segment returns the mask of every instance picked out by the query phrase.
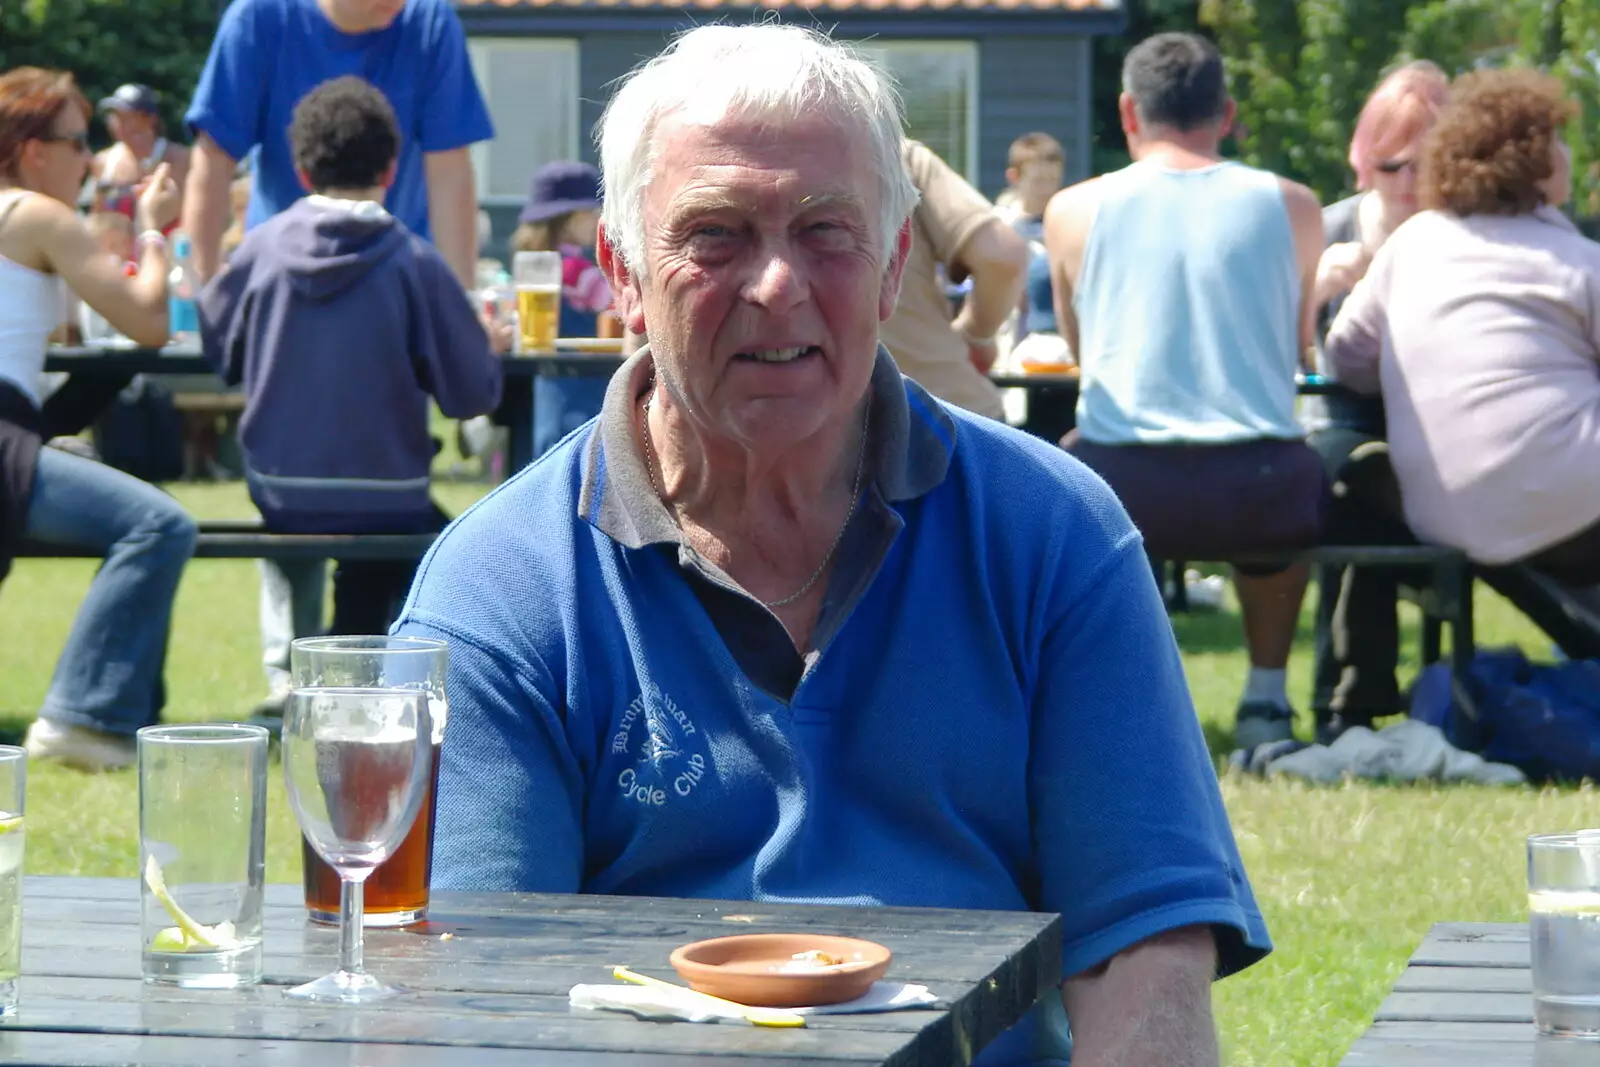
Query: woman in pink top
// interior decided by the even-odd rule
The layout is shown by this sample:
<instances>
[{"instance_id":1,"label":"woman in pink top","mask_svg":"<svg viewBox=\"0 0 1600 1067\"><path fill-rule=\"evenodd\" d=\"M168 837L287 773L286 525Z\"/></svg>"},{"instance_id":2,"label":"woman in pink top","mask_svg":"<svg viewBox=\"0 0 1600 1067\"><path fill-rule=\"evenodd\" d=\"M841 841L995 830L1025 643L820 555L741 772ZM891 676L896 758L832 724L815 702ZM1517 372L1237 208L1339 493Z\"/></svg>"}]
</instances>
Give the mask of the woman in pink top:
<instances>
[{"instance_id":1,"label":"woman in pink top","mask_svg":"<svg viewBox=\"0 0 1600 1067\"><path fill-rule=\"evenodd\" d=\"M1589 597L1600 583L1600 246L1584 238L1559 210L1570 186L1570 155L1559 134L1576 109L1556 80L1528 69L1479 72L1462 77L1426 144L1418 192L1423 210L1393 233L1341 310L1327 338L1327 353L1340 382L1358 390L1383 394L1392 463L1401 486L1406 520L1421 539L1460 548L1476 561L1491 565L1524 563ZM1571 657L1600 656L1600 634L1544 604L1518 574L1490 569L1484 575L1550 633Z\"/></svg>"}]
</instances>

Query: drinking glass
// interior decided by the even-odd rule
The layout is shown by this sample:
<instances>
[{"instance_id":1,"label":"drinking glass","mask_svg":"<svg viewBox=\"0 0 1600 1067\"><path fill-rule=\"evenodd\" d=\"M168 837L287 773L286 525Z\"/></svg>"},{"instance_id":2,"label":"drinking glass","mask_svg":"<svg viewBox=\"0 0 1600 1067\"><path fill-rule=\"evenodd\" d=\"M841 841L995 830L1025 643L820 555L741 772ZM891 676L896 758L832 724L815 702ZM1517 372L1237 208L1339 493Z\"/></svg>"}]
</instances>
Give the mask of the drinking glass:
<instances>
[{"instance_id":1,"label":"drinking glass","mask_svg":"<svg viewBox=\"0 0 1600 1067\"><path fill-rule=\"evenodd\" d=\"M427 693L431 735L429 772L415 821L394 853L374 869L363 884L363 925L368 928L412 925L426 920L433 846L433 820L440 755L448 717L445 695L446 655L442 647L429 647L401 658L391 651L381 681L382 687L423 689ZM292 684L297 687L376 684L379 677L370 672L369 642L344 640L308 640L292 663ZM304 894L309 916L314 922L336 924L340 921L341 877L318 854L308 837L302 837Z\"/></svg>"},{"instance_id":2,"label":"drinking glass","mask_svg":"<svg viewBox=\"0 0 1600 1067\"><path fill-rule=\"evenodd\" d=\"M394 853L410 830L421 804L432 753L430 694L425 682L447 650L443 641L376 636L298 639L291 644L292 683L281 732L281 751L289 800L307 841L340 876L340 965L335 972L286 992L288 996L318 1001L367 1004L402 992L364 972L362 960L363 883L375 868Z\"/></svg>"},{"instance_id":3,"label":"drinking glass","mask_svg":"<svg viewBox=\"0 0 1600 1067\"><path fill-rule=\"evenodd\" d=\"M27 761L25 749L14 746L0 746L0 1017L15 1015L17 1008L21 950L22 882L25 836L24 807Z\"/></svg>"},{"instance_id":4,"label":"drinking glass","mask_svg":"<svg viewBox=\"0 0 1600 1067\"><path fill-rule=\"evenodd\" d=\"M1574 833L1534 835L1527 840L1528 860L1531 967L1535 1024L1540 1033L1600 1039L1600 829Z\"/></svg>"},{"instance_id":5,"label":"drinking glass","mask_svg":"<svg viewBox=\"0 0 1600 1067\"><path fill-rule=\"evenodd\" d=\"M516 293L518 321L518 352L527 354L554 349L557 338L562 291L562 261L559 253L546 251L517 252L513 261L513 280Z\"/></svg>"},{"instance_id":6,"label":"drinking glass","mask_svg":"<svg viewBox=\"0 0 1600 1067\"><path fill-rule=\"evenodd\" d=\"M142 975L146 982L190 988L230 988L257 983L261 979L268 732L260 726L236 724L149 726L138 731Z\"/></svg>"}]
</instances>

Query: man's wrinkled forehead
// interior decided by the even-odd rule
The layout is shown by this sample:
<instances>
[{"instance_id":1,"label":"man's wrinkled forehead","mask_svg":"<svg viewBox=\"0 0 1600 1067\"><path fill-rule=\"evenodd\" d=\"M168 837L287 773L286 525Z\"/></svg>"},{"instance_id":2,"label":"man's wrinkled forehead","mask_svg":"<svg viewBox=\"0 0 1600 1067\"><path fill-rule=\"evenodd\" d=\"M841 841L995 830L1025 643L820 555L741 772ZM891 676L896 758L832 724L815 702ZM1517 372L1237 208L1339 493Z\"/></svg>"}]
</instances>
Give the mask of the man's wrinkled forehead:
<instances>
[{"instance_id":1,"label":"man's wrinkled forehead","mask_svg":"<svg viewBox=\"0 0 1600 1067\"><path fill-rule=\"evenodd\" d=\"M724 209L754 212L783 205L793 211L829 206L841 207L864 215L874 209L878 188L870 167L870 146L865 131L854 131L834 122L810 117L791 121L735 116L721 110L695 112L680 110L663 117L652 140L651 179L645 202L646 213L663 222L669 216ZM818 173L806 173L808 158L795 151L797 137L819 135L834 143L824 157L832 164ZM766 172L769 182L738 182L733 179ZM670 177L663 171L670 164Z\"/></svg>"}]
</instances>

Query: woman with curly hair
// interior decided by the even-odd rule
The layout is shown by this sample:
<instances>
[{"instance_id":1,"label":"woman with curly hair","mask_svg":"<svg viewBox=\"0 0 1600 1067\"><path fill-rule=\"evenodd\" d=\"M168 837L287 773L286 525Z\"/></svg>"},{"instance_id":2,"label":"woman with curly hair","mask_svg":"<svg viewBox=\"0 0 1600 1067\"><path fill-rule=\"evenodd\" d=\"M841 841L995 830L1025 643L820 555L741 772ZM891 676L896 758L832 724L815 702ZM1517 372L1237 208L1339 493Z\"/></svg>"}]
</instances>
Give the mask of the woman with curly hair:
<instances>
[{"instance_id":1,"label":"woman with curly hair","mask_svg":"<svg viewBox=\"0 0 1600 1067\"><path fill-rule=\"evenodd\" d=\"M1348 154L1359 192L1322 209L1326 246L1317 268L1314 299L1318 305L1318 367L1328 370L1323 340L1342 303L1388 237L1417 211L1416 182L1424 141L1449 97L1449 78L1439 66L1421 59L1399 66L1380 81L1360 111ZM1395 675L1399 652L1398 581L1419 579L1389 567L1357 567L1327 564L1319 566L1312 707L1320 740L1329 740L1351 725L1371 726L1374 719L1402 709ZM1331 543L1389 545L1412 540L1393 500L1393 476L1389 470L1382 399L1344 390L1304 401L1300 416L1308 432L1307 444L1319 454L1333 488L1323 536Z\"/></svg>"},{"instance_id":2,"label":"woman with curly hair","mask_svg":"<svg viewBox=\"0 0 1600 1067\"><path fill-rule=\"evenodd\" d=\"M1408 524L1422 540L1457 547L1488 567L1483 576L1525 610L1573 659L1600 656L1600 628L1576 622L1540 594L1540 582L1493 565L1523 563L1600 604L1600 246L1583 237L1558 208L1568 197L1572 162L1560 132L1577 110L1556 79L1530 69L1476 72L1461 78L1425 145L1417 192L1422 211L1395 231L1342 308L1327 339L1327 353L1340 381L1361 392L1381 393L1386 407L1389 448Z\"/></svg>"}]
</instances>

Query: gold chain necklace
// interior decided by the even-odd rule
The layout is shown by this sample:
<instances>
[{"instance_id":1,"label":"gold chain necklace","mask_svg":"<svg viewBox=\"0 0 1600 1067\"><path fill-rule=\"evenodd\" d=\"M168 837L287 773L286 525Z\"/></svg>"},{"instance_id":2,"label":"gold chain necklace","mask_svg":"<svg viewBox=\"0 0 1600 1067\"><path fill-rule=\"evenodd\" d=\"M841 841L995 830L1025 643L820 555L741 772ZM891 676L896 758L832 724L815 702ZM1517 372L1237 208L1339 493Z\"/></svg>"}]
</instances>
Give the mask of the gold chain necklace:
<instances>
[{"instance_id":1,"label":"gold chain necklace","mask_svg":"<svg viewBox=\"0 0 1600 1067\"><path fill-rule=\"evenodd\" d=\"M795 592L786 597L772 601L760 601L770 609L784 607L800 599L812 588L830 564L841 542L859 502L870 421L870 399L863 417L862 438L854 479L850 506L837 534L815 571ZM643 408L643 416L641 424L647 471L653 491L672 513L676 524L682 529L676 507L667 498L657 478L654 447L649 428L649 415L654 396L655 383L653 377L650 386L651 393Z\"/></svg>"}]
</instances>

